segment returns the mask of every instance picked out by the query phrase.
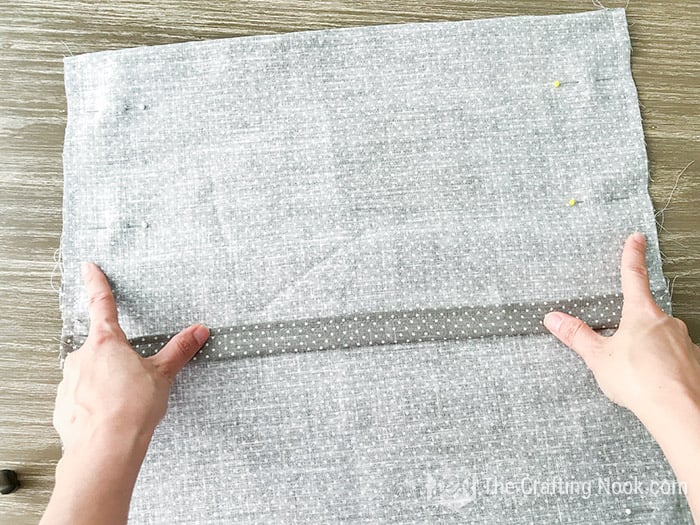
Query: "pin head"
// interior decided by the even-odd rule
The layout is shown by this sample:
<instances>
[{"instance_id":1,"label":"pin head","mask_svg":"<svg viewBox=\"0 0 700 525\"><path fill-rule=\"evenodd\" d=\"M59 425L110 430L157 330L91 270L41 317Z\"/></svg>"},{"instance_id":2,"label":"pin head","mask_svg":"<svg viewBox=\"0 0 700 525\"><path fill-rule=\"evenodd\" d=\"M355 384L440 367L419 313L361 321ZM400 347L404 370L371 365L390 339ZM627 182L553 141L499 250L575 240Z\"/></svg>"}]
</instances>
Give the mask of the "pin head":
<instances>
[{"instance_id":1,"label":"pin head","mask_svg":"<svg viewBox=\"0 0 700 525\"><path fill-rule=\"evenodd\" d=\"M561 82L559 80L555 80L553 83L553 85L556 89L557 88L561 86Z\"/></svg>"}]
</instances>

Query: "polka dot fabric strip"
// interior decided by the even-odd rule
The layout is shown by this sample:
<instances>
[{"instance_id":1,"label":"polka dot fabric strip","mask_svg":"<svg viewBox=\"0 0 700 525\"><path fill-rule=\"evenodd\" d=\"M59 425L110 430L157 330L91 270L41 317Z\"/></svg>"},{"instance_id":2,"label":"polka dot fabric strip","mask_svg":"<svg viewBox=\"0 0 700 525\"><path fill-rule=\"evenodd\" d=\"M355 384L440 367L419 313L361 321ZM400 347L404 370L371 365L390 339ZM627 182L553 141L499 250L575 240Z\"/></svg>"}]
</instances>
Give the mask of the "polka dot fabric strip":
<instances>
[{"instance_id":1,"label":"polka dot fabric strip","mask_svg":"<svg viewBox=\"0 0 700 525\"><path fill-rule=\"evenodd\" d=\"M583 319L595 329L616 328L621 314L622 296L613 295L547 303L517 303L475 308L467 307L440 310L428 309L398 312L359 314L348 317L312 319L217 328L212 328L210 338L194 359L222 359L269 356L278 354L440 341L457 341L475 338L528 335L546 332L541 321L549 311L563 311ZM130 341L136 350L145 357L154 355L174 334L135 338ZM84 342L86 337L66 339L63 345L73 351ZM661 305L667 297L663 294L657 294L657 300Z\"/></svg>"}]
</instances>

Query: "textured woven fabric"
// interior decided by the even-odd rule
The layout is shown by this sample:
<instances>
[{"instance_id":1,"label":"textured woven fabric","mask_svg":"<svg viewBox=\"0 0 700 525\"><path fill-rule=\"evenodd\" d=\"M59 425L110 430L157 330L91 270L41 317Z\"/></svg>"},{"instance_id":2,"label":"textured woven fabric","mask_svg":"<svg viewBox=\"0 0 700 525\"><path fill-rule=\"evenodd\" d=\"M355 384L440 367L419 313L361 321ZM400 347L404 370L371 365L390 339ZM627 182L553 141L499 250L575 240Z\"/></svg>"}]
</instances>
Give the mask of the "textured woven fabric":
<instances>
[{"instance_id":1,"label":"textured woven fabric","mask_svg":"<svg viewBox=\"0 0 700 525\"><path fill-rule=\"evenodd\" d=\"M87 315L79 274L79 261L97 261L112 282L124 331L143 356L157 352L169 335L198 320L213 328L210 342L176 380L168 415L156 432L134 494L130 519L135 523L691 523L687 507L661 452L632 414L607 402L578 358L543 332L541 320L545 312L559 308L578 314L599 329L616 327L620 310L619 261L623 239L635 229L647 234L651 286L661 306L670 310L647 187L647 163L637 97L630 70L629 41L623 10L605 10L575 15L367 27L209 41L87 54L64 60L69 114L64 153L65 175L62 308L64 353L78 346L87 333Z\"/></svg>"}]
</instances>

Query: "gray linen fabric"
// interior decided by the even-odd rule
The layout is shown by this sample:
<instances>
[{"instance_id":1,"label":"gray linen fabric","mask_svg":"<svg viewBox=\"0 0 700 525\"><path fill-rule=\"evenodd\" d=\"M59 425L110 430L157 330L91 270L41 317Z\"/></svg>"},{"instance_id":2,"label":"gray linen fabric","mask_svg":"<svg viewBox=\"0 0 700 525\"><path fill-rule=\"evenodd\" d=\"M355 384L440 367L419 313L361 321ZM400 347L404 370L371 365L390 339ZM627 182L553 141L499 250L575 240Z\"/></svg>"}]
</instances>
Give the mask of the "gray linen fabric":
<instances>
[{"instance_id":1,"label":"gray linen fabric","mask_svg":"<svg viewBox=\"0 0 700 525\"><path fill-rule=\"evenodd\" d=\"M64 60L69 113L64 152L63 352L74 350L87 334L88 319L79 274L79 261L97 261L113 284L122 325L138 352L149 356L184 325L201 320L212 327L212 340L176 380L168 414L156 433L133 496L131 521L141 523L691 523L687 506L659 449L632 415L606 401L578 358L542 332L541 317L555 307L578 314L599 329L617 326L620 308L619 259L623 239L634 229L647 234L651 286L661 306L670 310L647 187L647 165L624 10L606 10L572 15L367 27L229 39L95 53Z\"/></svg>"}]
</instances>

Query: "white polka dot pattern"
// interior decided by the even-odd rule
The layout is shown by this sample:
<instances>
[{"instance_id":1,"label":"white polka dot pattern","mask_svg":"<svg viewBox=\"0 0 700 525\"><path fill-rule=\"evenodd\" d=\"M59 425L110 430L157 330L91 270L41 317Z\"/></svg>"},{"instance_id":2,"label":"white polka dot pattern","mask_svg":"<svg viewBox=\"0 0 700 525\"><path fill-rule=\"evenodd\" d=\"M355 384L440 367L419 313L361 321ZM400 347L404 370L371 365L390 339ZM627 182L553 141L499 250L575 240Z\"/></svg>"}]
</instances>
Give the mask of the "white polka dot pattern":
<instances>
[{"instance_id":1,"label":"white polka dot pattern","mask_svg":"<svg viewBox=\"0 0 700 525\"><path fill-rule=\"evenodd\" d=\"M595 329L615 328L619 322L622 303L621 295L612 295L546 303L521 303L473 308L465 307L448 310L424 309L400 312L360 314L349 317L322 318L218 328L212 328L210 338L194 359L221 359L253 357L302 352L440 341L457 341L475 338L528 335L546 332L541 322L545 314L552 311L562 311L583 319ZM156 354L174 334L138 337L130 341L136 350L145 357ZM84 344L84 338L66 338L65 343L72 351ZM665 299L665 294L657 294L657 299L661 305Z\"/></svg>"},{"instance_id":2,"label":"white polka dot pattern","mask_svg":"<svg viewBox=\"0 0 700 525\"><path fill-rule=\"evenodd\" d=\"M638 103L629 65L629 42L623 10L607 10L573 15L356 28L219 40L98 53L66 58L65 73L69 112L64 153L65 180L62 305L62 351L75 350L88 334L88 318L79 273L80 260L96 261L112 282L122 327L138 353L153 356L175 332L196 321L211 326L211 339L175 380L168 414L154 436L133 497L130 522L147 524L492 523L691 523L681 495L535 493L497 494L482 485L489 480L673 480L660 451L633 416L606 401L580 359L545 333L541 321L548 310L568 310L602 331L618 325L621 306L619 264L623 240L635 229L647 235L650 284L660 306L670 311L647 184L647 163Z\"/></svg>"}]
</instances>

